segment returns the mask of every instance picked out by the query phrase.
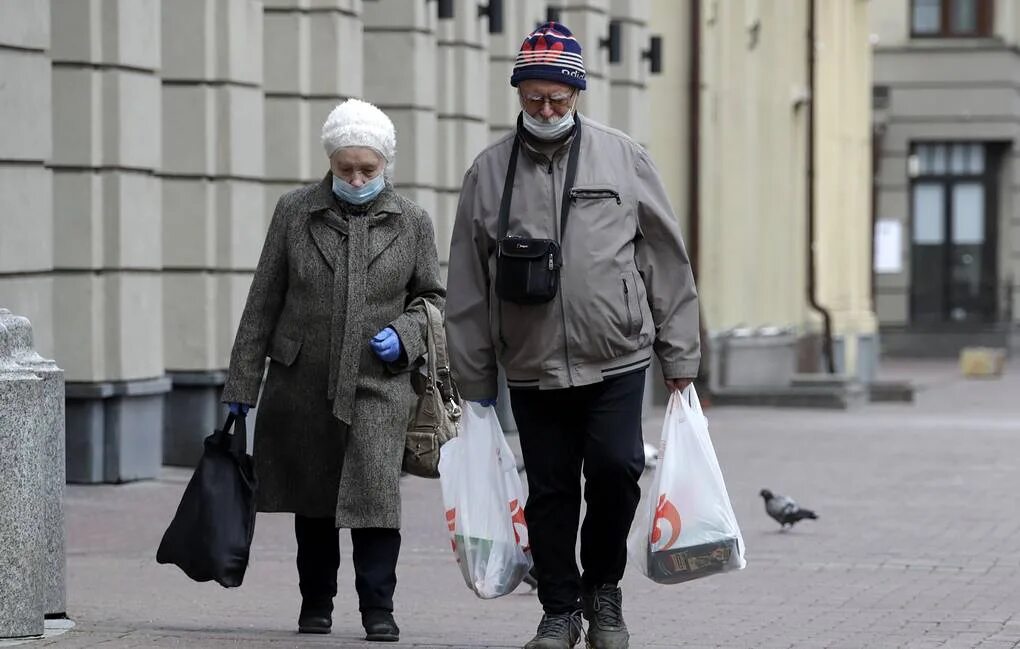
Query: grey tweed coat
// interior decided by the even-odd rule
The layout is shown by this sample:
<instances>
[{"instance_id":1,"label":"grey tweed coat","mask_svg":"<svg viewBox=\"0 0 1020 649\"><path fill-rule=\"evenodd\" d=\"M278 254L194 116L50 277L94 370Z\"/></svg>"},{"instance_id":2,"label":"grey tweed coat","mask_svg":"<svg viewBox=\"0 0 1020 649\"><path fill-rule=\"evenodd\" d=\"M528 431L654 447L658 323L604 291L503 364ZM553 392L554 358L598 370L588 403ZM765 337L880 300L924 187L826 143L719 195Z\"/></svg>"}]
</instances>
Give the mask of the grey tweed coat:
<instances>
[{"instance_id":1,"label":"grey tweed coat","mask_svg":"<svg viewBox=\"0 0 1020 649\"><path fill-rule=\"evenodd\" d=\"M425 211L387 186L364 213L353 213L332 195L330 173L322 182L286 193L277 203L236 336L222 401L257 404L267 356L270 360L257 417L253 456L259 481L258 511L289 512L318 517L334 516L338 528L400 527L399 480L405 433L415 399L408 370L425 354L426 319L419 300L428 300L442 310L445 300L432 224ZM382 362L370 349L369 340L387 325L397 331L405 352L393 365Z\"/></svg>"}]
</instances>

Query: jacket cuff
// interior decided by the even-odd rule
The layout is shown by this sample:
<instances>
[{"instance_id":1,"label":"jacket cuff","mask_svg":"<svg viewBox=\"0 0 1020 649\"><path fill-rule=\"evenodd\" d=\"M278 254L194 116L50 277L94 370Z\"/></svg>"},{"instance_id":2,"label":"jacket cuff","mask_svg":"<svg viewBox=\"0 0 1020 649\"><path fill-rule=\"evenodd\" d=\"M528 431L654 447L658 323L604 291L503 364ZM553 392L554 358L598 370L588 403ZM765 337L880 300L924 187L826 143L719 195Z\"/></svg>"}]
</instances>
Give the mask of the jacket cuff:
<instances>
[{"instance_id":1,"label":"jacket cuff","mask_svg":"<svg viewBox=\"0 0 1020 649\"><path fill-rule=\"evenodd\" d=\"M486 399L493 399L497 398L498 392L497 377L492 377L477 381L463 382L457 381L457 388L463 401L480 401Z\"/></svg>"},{"instance_id":2,"label":"jacket cuff","mask_svg":"<svg viewBox=\"0 0 1020 649\"><path fill-rule=\"evenodd\" d=\"M403 353L398 360L386 365L393 371L402 371L414 366L427 352L427 345L422 334L424 328L422 323L414 312L406 312L387 326L394 329L399 337Z\"/></svg>"},{"instance_id":3,"label":"jacket cuff","mask_svg":"<svg viewBox=\"0 0 1020 649\"><path fill-rule=\"evenodd\" d=\"M695 360L687 360L668 363L661 363L663 372L664 379L696 378L698 374L700 363L700 359Z\"/></svg>"}]
</instances>

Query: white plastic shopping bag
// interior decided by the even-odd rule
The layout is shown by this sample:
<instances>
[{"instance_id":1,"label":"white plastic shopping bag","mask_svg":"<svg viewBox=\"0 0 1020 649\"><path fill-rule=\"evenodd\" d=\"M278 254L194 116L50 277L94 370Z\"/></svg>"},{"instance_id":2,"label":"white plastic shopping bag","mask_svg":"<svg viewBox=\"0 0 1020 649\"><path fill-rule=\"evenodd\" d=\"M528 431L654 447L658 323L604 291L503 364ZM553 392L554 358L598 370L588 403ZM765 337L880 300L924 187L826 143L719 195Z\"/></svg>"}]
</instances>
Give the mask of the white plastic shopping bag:
<instances>
[{"instance_id":1,"label":"white plastic shopping bag","mask_svg":"<svg viewBox=\"0 0 1020 649\"><path fill-rule=\"evenodd\" d=\"M662 432L658 464L650 487L638 510L628 541L628 558L647 576L658 583L672 584L745 567L745 547L708 431L708 425L695 390L692 384L682 392L674 392L669 400Z\"/></svg>"},{"instance_id":2,"label":"white plastic shopping bag","mask_svg":"<svg viewBox=\"0 0 1020 649\"><path fill-rule=\"evenodd\" d=\"M454 552L466 583L480 598L487 599L509 594L515 590L532 567L532 561L523 509L523 488L512 452L505 440L494 409L466 402L458 436L442 445L439 469L446 519Z\"/></svg>"}]
</instances>

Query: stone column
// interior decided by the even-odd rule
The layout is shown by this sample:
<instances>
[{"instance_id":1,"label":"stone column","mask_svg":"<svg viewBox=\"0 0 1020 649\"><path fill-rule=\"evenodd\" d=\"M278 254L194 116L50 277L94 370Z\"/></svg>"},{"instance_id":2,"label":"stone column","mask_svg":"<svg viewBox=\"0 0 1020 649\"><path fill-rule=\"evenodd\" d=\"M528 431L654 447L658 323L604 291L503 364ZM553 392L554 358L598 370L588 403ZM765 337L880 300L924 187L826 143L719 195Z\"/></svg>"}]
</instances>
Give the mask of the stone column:
<instances>
[{"instance_id":1,"label":"stone column","mask_svg":"<svg viewBox=\"0 0 1020 649\"><path fill-rule=\"evenodd\" d=\"M52 153L51 120L50 11L49 0L9 0L0 3L0 158L0 303L26 314L40 324L37 337L41 348L49 355L53 350L53 204L52 175L47 166Z\"/></svg>"},{"instance_id":2,"label":"stone column","mask_svg":"<svg viewBox=\"0 0 1020 649\"><path fill-rule=\"evenodd\" d=\"M600 47L600 40L608 37L609 27L609 0L578 0L564 3L561 13L561 22L567 26L581 44L583 57L587 74L587 90L582 96L579 108L583 115L608 125L611 119L610 102L610 86L607 51Z\"/></svg>"},{"instance_id":3,"label":"stone column","mask_svg":"<svg viewBox=\"0 0 1020 649\"><path fill-rule=\"evenodd\" d=\"M544 0L524 0L514 3L505 3L504 33L500 34L491 34L489 38L489 120L490 141L494 141L504 134L515 128L520 106L515 89L510 86L509 82L517 54L524 39L536 26L545 20L546 3Z\"/></svg>"},{"instance_id":4,"label":"stone column","mask_svg":"<svg viewBox=\"0 0 1020 649\"><path fill-rule=\"evenodd\" d=\"M19 365L14 358L14 339L6 325L0 321L0 521L0 603L0 639L41 635L44 630L45 598L43 517L39 514L43 509L43 434L44 414L43 380L33 372Z\"/></svg>"},{"instance_id":5,"label":"stone column","mask_svg":"<svg viewBox=\"0 0 1020 649\"><path fill-rule=\"evenodd\" d=\"M489 82L488 21L478 17L478 0L456 0L454 19L439 21L437 28L437 104L438 140L435 152L437 172L436 210L431 212L436 231L440 262L445 266L448 261L450 240L464 173L477 155L489 142L488 116L489 110Z\"/></svg>"},{"instance_id":6,"label":"stone column","mask_svg":"<svg viewBox=\"0 0 1020 649\"><path fill-rule=\"evenodd\" d=\"M439 175L437 168L439 145L437 110L437 87L436 2L400 0L374 0L364 4L364 31L365 99L374 103L392 119L397 133L397 158L394 180L397 190L426 209L437 226L437 240L440 236L437 215L437 186Z\"/></svg>"},{"instance_id":7,"label":"stone column","mask_svg":"<svg viewBox=\"0 0 1020 649\"><path fill-rule=\"evenodd\" d=\"M343 100L362 95L363 56L360 0L266 0L264 42L266 221L266 225L280 195L293 188L321 180L330 167L320 142L321 128L330 111ZM375 61L403 61L388 52Z\"/></svg>"},{"instance_id":8,"label":"stone column","mask_svg":"<svg viewBox=\"0 0 1020 649\"><path fill-rule=\"evenodd\" d=\"M66 611L66 574L65 531L63 502L65 479L65 420L63 371L51 360L43 359L35 349L32 325L27 318L16 316L4 308L0 308L0 326L6 328L12 360L21 367L33 372L42 379L42 409L38 426L40 449L42 506L40 510L43 528L43 560L42 577L45 613L49 616L63 616Z\"/></svg>"},{"instance_id":9,"label":"stone column","mask_svg":"<svg viewBox=\"0 0 1020 649\"><path fill-rule=\"evenodd\" d=\"M53 321L61 324L55 331L54 356L60 358L67 371L67 418L68 480L75 482L116 482L155 477L160 469L163 399L170 386L163 373L162 216L159 171L162 160L160 60L160 5L158 0L52 0L54 227L55 265Z\"/></svg>"},{"instance_id":10,"label":"stone column","mask_svg":"<svg viewBox=\"0 0 1020 649\"><path fill-rule=\"evenodd\" d=\"M648 129L650 113L645 82L649 63L641 56L648 47L648 23L650 11L649 0L612 0L610 22L616 21L620 26L620 38L621 62L608 64L610 111L610 125L626 133L639 142L647 144L651 133ZM673 128L680 129L682 125L676 124ZM602 56L606 56L604 49Z\"/></svg>"},{"instance_id":11,"label":"stone column","mask_svg":"<svg viewBox=\"0 0 1020 649\"><path fill-rule=\"evenodd\" d=\"M204 437L211 433L223 413L219 400L236 325L247 292L247 281L258 260L264 232L264 100L262 88L263 4L255 0L162 0L162 91L164 156L162 164L164 355L173 390L168 396L164 422L163 463L193 467L201 455Z\"/></svg>"}]
</instances>

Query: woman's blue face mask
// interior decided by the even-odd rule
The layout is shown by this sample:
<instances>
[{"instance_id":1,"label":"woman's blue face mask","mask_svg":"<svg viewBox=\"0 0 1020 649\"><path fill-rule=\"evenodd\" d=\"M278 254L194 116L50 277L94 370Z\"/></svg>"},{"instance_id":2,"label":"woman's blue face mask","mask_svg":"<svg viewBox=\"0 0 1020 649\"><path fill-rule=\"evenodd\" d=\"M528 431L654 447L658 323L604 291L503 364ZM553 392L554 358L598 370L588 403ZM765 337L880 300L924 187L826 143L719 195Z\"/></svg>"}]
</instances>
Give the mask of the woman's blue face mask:
<instances>
[{"instance_id":1,"label":"woman's blue face mask","mask_svg":"<svg viewBox=\"0 0 1020 649\"><path fill-rule=\"evenodd\" d=\"M354 205L363 205L376 198L385 186L384 173L379 174L359 187L356 187L334 175L332 183L332 191L339 199Z\"/></svg>"}]
</instances>

